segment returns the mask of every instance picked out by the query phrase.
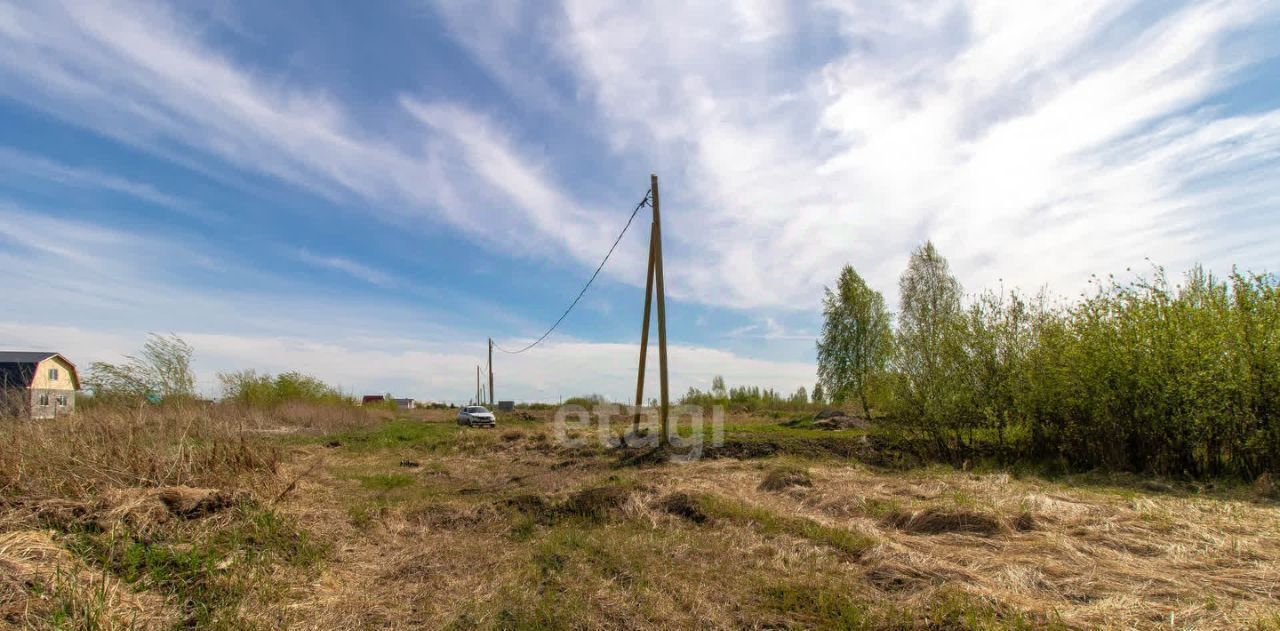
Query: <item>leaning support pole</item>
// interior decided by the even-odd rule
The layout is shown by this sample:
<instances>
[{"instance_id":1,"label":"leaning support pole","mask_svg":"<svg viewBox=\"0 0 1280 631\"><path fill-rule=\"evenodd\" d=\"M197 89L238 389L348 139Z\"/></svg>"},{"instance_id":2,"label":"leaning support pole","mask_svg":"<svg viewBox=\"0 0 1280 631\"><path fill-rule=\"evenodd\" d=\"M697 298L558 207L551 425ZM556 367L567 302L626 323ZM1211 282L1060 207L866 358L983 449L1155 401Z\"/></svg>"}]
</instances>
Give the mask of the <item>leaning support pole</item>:
<instances>
[{"instance_id":1,"label":"leaning support pole","mask_svg":"<svg viewBox=\"0 0 1280 631\"><path fill-rule=\"evenodd\" d=\"M660 208L658 180L656 174L651 174L651 182L653 221L653 246L655 253L655 271L659 348L661 423L659 445L664 446L669 443L669 401L665 304L665 298Z\"/></svg>"},{"instance_id":2,"label":"leaning support pole","mask_svg":"<svg viewBox=\"0 0 1280 631\"><path fill-rule=\"evenodd\" d=\"M646 367L646 361L650 323L650 317L655 268L655 248L657 229L655 224L651 222L651 230L649 254L648 259L642 327L635 402L636 410L633 421L633 433L638 433L643 402L643 395Z\"/></svg>"}]
</instances>

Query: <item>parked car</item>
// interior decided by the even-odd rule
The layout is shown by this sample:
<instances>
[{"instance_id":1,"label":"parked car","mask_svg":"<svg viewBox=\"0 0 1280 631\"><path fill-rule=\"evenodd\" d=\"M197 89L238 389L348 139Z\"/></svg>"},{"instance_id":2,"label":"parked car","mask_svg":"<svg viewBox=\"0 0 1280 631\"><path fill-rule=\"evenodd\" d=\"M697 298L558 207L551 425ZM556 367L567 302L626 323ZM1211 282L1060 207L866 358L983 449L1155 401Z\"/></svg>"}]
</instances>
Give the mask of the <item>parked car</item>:
<instances>
[{"instance_id":1,"label":"parked car","mask_svg":"<svg viewBox=\"0 0 1280 631\"><path fill-rule=\"evenodd\" d=\"M459 425L464 425L474 427L496 427L496 420L494 414L482 406L465 406L460 409L457 419Z\"/></svg>"}]
</instances>

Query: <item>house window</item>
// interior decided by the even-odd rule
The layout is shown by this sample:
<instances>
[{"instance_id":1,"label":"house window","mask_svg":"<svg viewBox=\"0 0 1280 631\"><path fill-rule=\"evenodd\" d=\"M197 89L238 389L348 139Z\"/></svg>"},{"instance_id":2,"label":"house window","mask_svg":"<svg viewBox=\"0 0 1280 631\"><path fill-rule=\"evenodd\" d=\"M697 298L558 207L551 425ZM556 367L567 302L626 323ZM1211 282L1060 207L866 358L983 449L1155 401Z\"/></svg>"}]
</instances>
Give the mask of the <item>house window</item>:
<instances>
[{"instance_id":1,"label":"house window","mask_svg":"<svg viewBox=\"0 0 1280 631\"><path fill-rule=\"evenodd\" d=\"M57 368L49 368L48 371L48 379L51 381L57 381L59 377L59 372Z\"/></svg>"},{"instance_id":2,"label":"house window","mask_svg":"<svg viewBox=\"0 0 1280 631\"><path fill-rule=\"evenodd\" d=\"M38 395L38 406L49 406L49 395L43 393Z\"/></svg>"},{"instance_id":3,"label":"house window","mask_svg":"<svg viewBox=\"0 0 1280 631\"><path fill-rule=\"evenodd\" d=\"M56 401L57 405L64 408L67 404L67 395L56 395Z\"/></svg>"}]
</instances>

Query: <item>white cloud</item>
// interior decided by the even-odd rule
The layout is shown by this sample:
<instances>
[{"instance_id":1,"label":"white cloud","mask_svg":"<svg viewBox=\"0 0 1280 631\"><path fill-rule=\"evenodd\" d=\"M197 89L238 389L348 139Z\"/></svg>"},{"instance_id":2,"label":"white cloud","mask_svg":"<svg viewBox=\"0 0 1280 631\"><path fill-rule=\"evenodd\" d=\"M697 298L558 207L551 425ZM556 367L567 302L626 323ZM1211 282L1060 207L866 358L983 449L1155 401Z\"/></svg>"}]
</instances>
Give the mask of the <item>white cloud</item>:
<instances>
[{"instance_id":1,"label":"white cloud","mask_svg":"<svg viewBox=\"0 0 1280 631\"><path fill-rule=\"evenodd\" d=\"M1041 3L957 2L832 4L827 19L838 25L841 50L810 66L796 61L809 34L789 30L806 19L805 8L788 4L765 45L747 24L708 17L709 5L632 2L614 5L569 1L565 28L577 72L610 123L603 132L620 150L648 152L675 174L670 235L698 235L675 246L668 287L686 298L739 307L815 308L822 287L847 260L890 294L911 246L932 237L971 289L1004 280L1030 289L1046 283L1063 292L1079 287L1088 273L1119 271L1148 257L1175 267L1201 260L1220 267L1233 262L1256 267L1274 263L1253 241L1259 235L1223 215L1270 216L1267 234L1280 239L1274 206L1280 185L1246 176L1278 165L1273 112L1228 115L1201 106L1231 86L1240 70L1276 51L1255 33L1252 46L1237 43L1237 34L1275 18L1279 5L1259 2L1195 3L1185 6L1124 2L1089 2L1051 7ZM1233 160L1209 177L1196 178L1187 163L1210 164L1227 155ZM742 7L732 3L714 8L732 15ZM1259 196L1252 201L1237 194L1242 185Z\"/></svg>"},{"instance_id":2,"label":"white cloud","mask_svg":"<svg viewBox=\"0 0 1280 631\"><path fill-rule=\"evenodd\" d=\"M485 117L451 104L422 102L405 96L399 102L406 114L395 134L375 133L362 126L359 114L322 91L242 65L208 44L199 29L171 10L143 1L124 6L66 0L20 6L0 3L0 48L0 93L57 117L219 177L236 179L218 166L225 163L247 173L274 177L339 202L355 201L387 221L413 226L423 218L443 220L470 238L518 255L569 254L580 261L597 260L612 238L616 213L599 216L548 183L554 179L540 167L536 156L522 149ZM126 188L125 181L93 177L99 186ZM156 199L157 192L130 185L127 192ZM31 162L27 167L50 172L53 165Z\"/></svg>"},{"instance_id":3,"label":"white cloud","mask_svg":"<svg viewBox=\"0 0 1280 631\"><path fill-rule=\"evenodd\" d=\"M732 329L724 335L729 338L741 338L771 340L812 341L816 339L814 335L801 331L797 331L789 329L772 317L766 317L760 323L748 324Z\"/></svg>"},{"instance_id":4,"label":"white cloud","mask_svg":"<svg viewBox=\"0 0 1280 631\"><path fill-rule=\"evenodd\" d=\"M1265 265L1267 253L1254 242L1276 234L1274 211L1255 200L1277 198L1280 186L1247 176L1277 164L1273 112L1230 113L1203 106L1230 87L1241 70L1276 50L1274 42L1235 36L1276 18L1277 4L1244 0L1181 5L1096 0L1059 6L991 1L804 5L758 0L725 3L567 2L557 11L529 3L492 7L493 19L471 19L484 11L437 5L453 35L500 84L554 113L589 123L615 151L657 164L666 184L669 292L719 307L811 309L841 263L852 262L889 294L910 248L925 238L935 239L971 289L1003 279L1014 285L1074 288L1090 272L1117 271L1147 256L1175 267L1191 263ZM321 91L239 63L208 44L200 29L173 12L144 2L123 7L70 1L4 6L0 16L0 93L73 122L206 170L211 156L339 200L354 198L392 222L432 216L505 253L596 262L614 235L617 209L602 212L564 188L558 166L518 142L492 119L454 104L401 97L406 134L373 133L349 107ZM628 240L607 274L639 285L643 252ZM1206 156L1229 156L1231 167L1205 175ZM557 82L577 78L573 98ZM128 185L130 194L155 197L156 192ZM1243 220L1270 232L1239 228ZM100 186L125 186L96 177Z\"/></svg>"}]
</instances>

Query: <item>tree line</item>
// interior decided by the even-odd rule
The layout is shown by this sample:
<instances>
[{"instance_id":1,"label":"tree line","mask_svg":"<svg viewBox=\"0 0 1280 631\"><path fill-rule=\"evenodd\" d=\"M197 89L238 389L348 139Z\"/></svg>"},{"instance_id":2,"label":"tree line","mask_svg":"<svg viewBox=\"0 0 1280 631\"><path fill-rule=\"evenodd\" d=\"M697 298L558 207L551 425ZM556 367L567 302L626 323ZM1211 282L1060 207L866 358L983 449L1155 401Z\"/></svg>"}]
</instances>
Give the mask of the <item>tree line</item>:
<instances>
[{"instance_id":1,"label":"tree line","mask_svg":"<svg viewBox=\"0 0 1280 631\"><path fill-rule=\"evenodd\" d=\"M1161 268L1129 284L1095 277L1076 301L1051 301L1042 293L1030 296L1014 291L989 291L966 298L947 261L930 242L916 248L900 281L898 313L889 313L882 295L847 265L823 298L824 325L817 346L819 381L833 401L858 406L887 430L911 439L934 456L957 462L983 455L1056 462L1072 469L1114 469L1170 475L1236 475L1244 477L1280 472L1280 286L1275 275L1238 272L1220 279L1196 265L1174 284Z\"/></svg>"},{"instance_id":2,"label":"tree line","mask_svg":"<svg viewBox=\"0 0 1280 631\"><path fill-rule=\"evenodd\" d=\"M693 386L677 401L682 405L693 405L704 407L715 405L727 406L744 411L769 410L801 410L824 401L821 386L816 386L812 397L802 385L795 392L788 394L769 388L762 388L758 386L726 386L723 376L715 375L710 390L702 390Z\"/></svg>"},{"instance_id":3,"label":"tree line","mask_svg":"<svg viewBox=\"0 0 1280 631\"><path fill-rule=\"evenodd\" d=\"M148 335L141 351L136 355L128 355L121 363L93 362L83 381L92 396L78 403L93 405L135 405L142 402L167 403L190 402L198 399L192 365L194 349L177 335L160 335L152 333ZM273 375L250 369L217 373L223 401L260 406L271 406L289 402L354 405L356 399L315 377L294 371Z\"/></svg>"}]
</instances>

